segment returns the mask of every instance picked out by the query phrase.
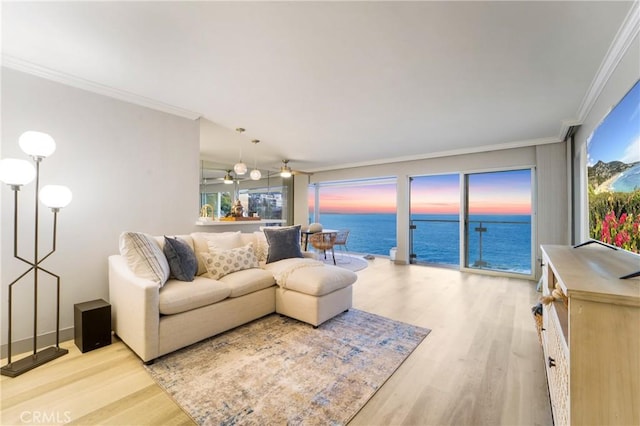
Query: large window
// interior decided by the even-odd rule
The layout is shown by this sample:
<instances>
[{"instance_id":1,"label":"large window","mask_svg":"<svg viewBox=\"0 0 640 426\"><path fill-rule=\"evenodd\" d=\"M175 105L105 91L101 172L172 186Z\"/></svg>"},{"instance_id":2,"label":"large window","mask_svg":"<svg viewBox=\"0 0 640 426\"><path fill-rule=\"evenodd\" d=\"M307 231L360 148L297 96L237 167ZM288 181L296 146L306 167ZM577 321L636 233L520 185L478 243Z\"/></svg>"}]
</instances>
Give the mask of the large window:
<instances>
[{"instance_id":1,"label":"large window","mask_svg":"<svg viewBox=\"0 0 640 426\"><path fill-rule=\"evenodd\" d=\"M466 241L465 266L469 268L509 272L528 275L532 274L532 173L530 169L480 173L465 175L466 191L465 236Z\"/></svg>"},{"instance_id":2,"label":"large window","mask_svg":"<svg viewBox=\"0 0 640 426\"><path fill-rule=\"evenodd\" d=\"M317 222L322 224L324 229L349 229L348 249L353 252L385 255L389 255L390 249L396 246L396 180L390 178L378 179L336 182L314 184L310 186L309 195L309 212L310 222Z\"/></svg>"},{"instance_id":3,"label":"large window","mask_svg":"<svg viewBox=\"0 0 640 426\"><path fill-rule=\"evenodd\" d=\"M411 178L410 197L410 259L411 263L420 263L459 266L460 260L459 252L460 248L460 174L448 174L446 175L424 176Z\"/></svg>"},{"instance_id":4,"label":"large window","mask_svg":"<svg viewBox=\"0 0 640 426\"><path fill-rule=\"evenodd\" d=\"M410 198L410 262L420 264L432 264L526 275L532 274L532 169L480 173L411 177Z\"/></svg>"}]
</instances>

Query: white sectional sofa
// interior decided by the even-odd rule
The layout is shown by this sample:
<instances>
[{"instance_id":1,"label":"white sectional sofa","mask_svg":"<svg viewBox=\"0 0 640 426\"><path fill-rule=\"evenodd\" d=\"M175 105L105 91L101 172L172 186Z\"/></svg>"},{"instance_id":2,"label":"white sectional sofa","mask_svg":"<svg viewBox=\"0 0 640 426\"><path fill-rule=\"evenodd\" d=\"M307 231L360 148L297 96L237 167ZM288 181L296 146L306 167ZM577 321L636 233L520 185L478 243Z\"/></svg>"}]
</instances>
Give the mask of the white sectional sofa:
<instances>
[{"instance_id":1,"label":"white sectional sofa","mask_svg":"<svg viewBox=\"0 0 640 426\"><path fill-rule=\"evenodd\" d=\"M158 357L274 312L317 326L352 306L352 285L358 276L353 272L305 257L286 257L279 260L277 247L273 244L269 245L263 233L199 233L177 236L182 247L188 246L193 253L186 251L188 256L195 255L197 267L192 281L176 279L173 275L174 268L168 266L165 237L153 237L137 233L125 233L121 238L121 254L109 256L109 287L114 332L146 363ZM225 272L215 269L225 262L232 267ZM292 228L283 228L283 232L294 232ZM177 265L175 272L181 277L182 273ZM173 247L176 241L169 241L169 245ZM175 260L170 252L168 258ZM269 258L273 252L277 256Z\"/></svg>"}]
</instances>

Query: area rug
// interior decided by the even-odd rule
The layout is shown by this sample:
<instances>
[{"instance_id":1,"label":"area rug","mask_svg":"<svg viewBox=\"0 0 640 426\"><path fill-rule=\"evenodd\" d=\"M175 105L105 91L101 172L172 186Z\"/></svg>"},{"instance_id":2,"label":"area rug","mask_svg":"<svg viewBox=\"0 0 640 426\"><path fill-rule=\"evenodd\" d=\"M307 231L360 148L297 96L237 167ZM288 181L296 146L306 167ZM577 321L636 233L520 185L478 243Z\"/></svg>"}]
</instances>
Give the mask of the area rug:
<instances>
[{"instance_id":1,"label":"area rug","mask_svg":"<svg viewBox=\"0 0 640 426\"><path fill-rule=\"evenodd\" d=\"M361 311L352 309L326 322L316 329L307 324L275 314L268 316L162 357L146 368L159 385L176 401L195 422L202 425L345 425L364 405L431 331Z\"/></svg>"},{"instance_id":2,"label":"area rug","mask_svg":"<svg viewBox=\"0 0 640 426\"><path fill-rule=\"evenodd\" d=\"M355 272L364 269L368 266L368 261L362 258L362 256L348 255L340 254L336 254L336 266L344 268ZM329 254L326 259L320 257L319 260L322 260L326 264L333 265L333 260Z\"/></svg>"}]
</instances>

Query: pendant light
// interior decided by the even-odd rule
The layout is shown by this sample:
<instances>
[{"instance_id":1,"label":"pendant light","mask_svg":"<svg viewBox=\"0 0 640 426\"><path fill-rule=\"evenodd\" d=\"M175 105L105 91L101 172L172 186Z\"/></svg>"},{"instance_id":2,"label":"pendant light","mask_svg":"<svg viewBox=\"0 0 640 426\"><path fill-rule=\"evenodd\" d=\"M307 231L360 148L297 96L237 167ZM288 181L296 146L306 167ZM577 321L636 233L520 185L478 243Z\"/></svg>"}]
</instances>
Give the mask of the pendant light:
<instances>
[{"instance_id":1,"label":"pendant light","mask_svg":"<svg viewBox=\"0 0 640 426\"><path fill-rule=\"evenodd\" d=\"M260 180L261 178L261 173L259 169L257 167L257 155L256 153L257 145L259 142L259 140L255 139L251 141L254 145L254 168L250 173L250 178L253 180Z\"/></svg>"},{"instance_id":2,"label":"pendant light","mask_svg":"<svg viewBox=\"0 0 640 426\"><path fill-rule=\"evenodd\" d=\"M247 168L246 164L242 161L242 147L240 147L240 158L239 162L235 164L233 169L237 176L238 175L243 175L247 172ZM246 130L244 128L235 128L237 129L235 130L241 134Z\"/></svg>"}]
</instances>

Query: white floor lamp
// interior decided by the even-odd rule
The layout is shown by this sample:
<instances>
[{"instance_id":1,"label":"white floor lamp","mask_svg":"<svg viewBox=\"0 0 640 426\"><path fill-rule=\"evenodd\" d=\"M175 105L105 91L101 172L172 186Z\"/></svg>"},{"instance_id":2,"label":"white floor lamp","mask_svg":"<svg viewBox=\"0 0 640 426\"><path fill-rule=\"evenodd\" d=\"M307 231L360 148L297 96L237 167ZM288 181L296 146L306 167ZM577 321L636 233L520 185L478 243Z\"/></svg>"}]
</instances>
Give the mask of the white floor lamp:
<instances>
[{"instance_id":1,"label":"white floor lamp","mask_svg":"<svg viewBox=\"0 0 640 426\"><path fill-rule=\"evenodd\" d=\"M1 368L1 374L12 377L17 376L68 353L68 350L59 347L60 313L60 277L53 273L41 267L40 264L56 250L57 213L62 208L68 205L72 197L71 191L67 187L55 185L48 185L39 190L40 161L54 153L56 146L52 137L45 133L29 131L22 134L19 139L19 145L24 152L31 157L35 164L35 168L29 161L17 159L6 159L0 160L0 181L9 185L14 193L14 257L27 264L29 268L11 283L8 288L8 363ZM33 270L33 310L33 354L16 361L12 361L12 317L13 287L23 278ZM56 345L37 351L38 299L38 275L40 271L56 278ZM36 184L35 192L34 247L33 261L18 255L18 192L22 186L31 182L35 178ZM42 258L38 256L39 230L38 222L39 210L38 199L53 211L53 234L51 251Z\"/></svg>"}]
</instances>

